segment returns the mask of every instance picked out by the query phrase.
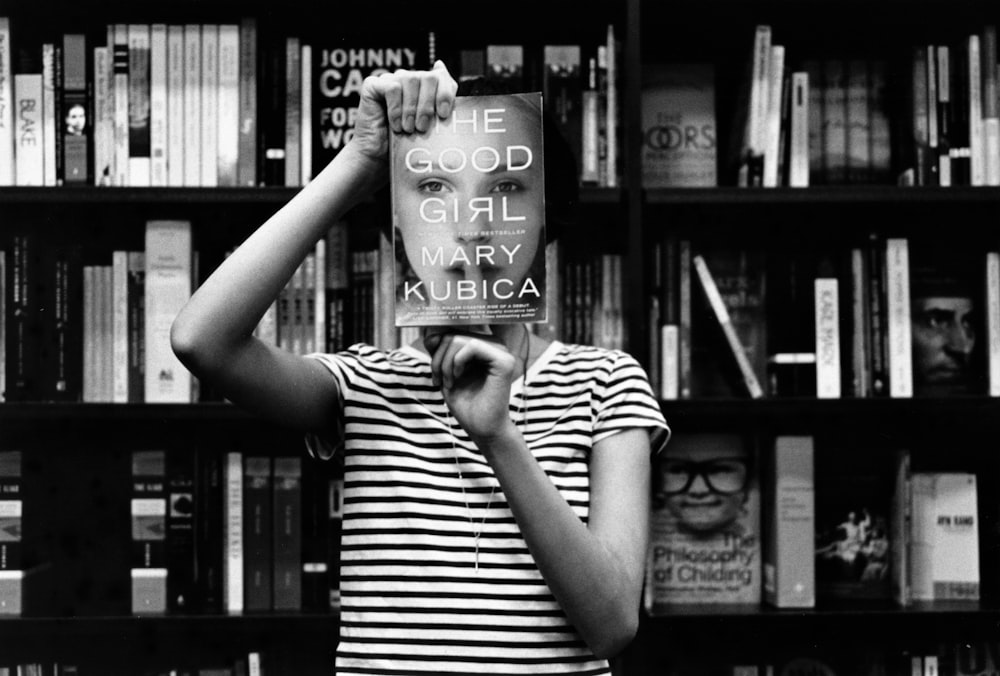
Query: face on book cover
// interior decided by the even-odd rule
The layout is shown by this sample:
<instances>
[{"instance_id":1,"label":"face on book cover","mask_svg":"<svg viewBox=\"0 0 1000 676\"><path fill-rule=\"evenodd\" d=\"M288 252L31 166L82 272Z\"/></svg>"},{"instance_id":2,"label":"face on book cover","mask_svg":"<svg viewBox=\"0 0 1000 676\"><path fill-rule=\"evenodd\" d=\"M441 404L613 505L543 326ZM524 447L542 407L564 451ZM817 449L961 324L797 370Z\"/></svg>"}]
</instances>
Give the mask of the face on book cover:
<instances>
[{"instance_id":1,"label":"face on book cover","mask_svg":"<svg viewBox=\"0 0 1000 676\"><path fill-rule=\"evenodd\" d=\"M731 532L742 514L748 497L750 458L744 444L728 438L715 444L710 437L695 443L684 443L684 439L668 445L660 462L660 500L675 519L680 530L700 534Z\"/></svg>"},{"instance_id":2,"label":"face on book cover","mask_svg":"<svg viewBox=\"0 0 1000 676\"><path fill-rule=\"evenodd\" d=\"M912 342L915 386L918 392L932 394L941 390L963 389L970 386L973 351L976 345L976 335L974 321L975 306L972 297L958 295L931 295L912 299L911 308Z\"/></svg>"},{"instance_id":3,"label":"face on book cover","mask_svg":"<svg viewBox=\"0 0 1000 676\"><path fill-rule=\"evenodd\" d=\"M543 219L543 164L535 149L543 147L538 111L521 99L486 97L459 97L450 118L438 121L426 134L399 135L394 170L396 236L402 240L408 262L433 301L447 297L448 303L455 303L455 294L444 292L460 282L474 282L476 287L517 294L542 249Z\"/></svg>"}]
</instances>

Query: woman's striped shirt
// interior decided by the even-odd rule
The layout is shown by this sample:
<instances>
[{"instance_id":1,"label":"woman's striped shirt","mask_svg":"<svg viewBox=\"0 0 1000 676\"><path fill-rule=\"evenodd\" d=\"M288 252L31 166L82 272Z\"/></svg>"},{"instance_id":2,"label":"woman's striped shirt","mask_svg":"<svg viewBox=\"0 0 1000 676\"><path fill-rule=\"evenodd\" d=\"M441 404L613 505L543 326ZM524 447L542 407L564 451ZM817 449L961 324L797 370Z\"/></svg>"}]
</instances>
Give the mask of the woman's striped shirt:
<instances>
[{"instance_id":1,"label":"woman's striped shirt","mask_svg":"<svg viewBox=\"0 0 1000 676\"><path fill-rule=\"evenodd\" d=\"M595 658L566 618L537 569L489 465L448 412L439 388L432 386L429 356L409 346L386 353L361 343L334 355L311 355L326 365L338 382L343 399L344 515L341 550L341 635L336 660L338 675L457 674L609 674L608 662ZM649 428L655 445L669 432L640 365L624 352L557 343L552 343L512 388L509 410L537 461L582 521L587 519L589 507L589 454L596 441L627 428ZM477 571L473 532L481 529Z\"/></svg>"}]
</instances>

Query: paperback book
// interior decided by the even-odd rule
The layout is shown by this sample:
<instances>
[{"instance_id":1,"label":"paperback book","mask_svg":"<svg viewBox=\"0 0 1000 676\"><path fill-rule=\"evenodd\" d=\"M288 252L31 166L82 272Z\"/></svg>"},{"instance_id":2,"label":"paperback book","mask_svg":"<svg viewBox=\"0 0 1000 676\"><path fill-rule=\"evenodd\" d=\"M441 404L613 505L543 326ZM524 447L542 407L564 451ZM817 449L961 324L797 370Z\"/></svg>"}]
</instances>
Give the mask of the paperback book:
<instances>
[{"instance_id":1,"label":"paperback book","mask_svg":"<svg viewBox=\"0 0 1000 676\"><path fill-rule=\"evenodd\" d=\"M391 135L390 184L393 219L393 249L395 264L395 326L474 326L496 323L542 322L546 320L544 161L542 141L542 98L540 93L458 97L449 118L434 120L427 132Z\"/></svg>"}]
</instances>

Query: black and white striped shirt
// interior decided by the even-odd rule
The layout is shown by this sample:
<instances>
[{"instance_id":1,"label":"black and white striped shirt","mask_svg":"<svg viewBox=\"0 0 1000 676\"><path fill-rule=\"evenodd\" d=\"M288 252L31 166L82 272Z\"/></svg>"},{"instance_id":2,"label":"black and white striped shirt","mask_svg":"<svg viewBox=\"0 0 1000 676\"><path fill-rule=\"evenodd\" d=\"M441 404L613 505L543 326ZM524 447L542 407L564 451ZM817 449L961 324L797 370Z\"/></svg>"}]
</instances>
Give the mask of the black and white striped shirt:
<instances>
[{"instance_id":1,"label":"black and white striped shirt","mask_svg":"<svg viewBox=\"0 0 1000 676\"><path fill-rule=\"evenodd\" d=\"M537 569L488 463L448 412L439 388L431 384L429 356L409 346L387 353L361 344L335 355L312 355L328 367L342 391L345 477L341 564L341 636L336 659L338 676L361 674L609 674L608 662L595 658L566 618ZM582 521L587 521L589 506L589 454L595 442L627 428L649 428L655 446L669 432L642 368L627 353L555 342L511 388L510 412L537 461ZM473 533L481 530L477 565Z\"/></svg>"}]
</instances>

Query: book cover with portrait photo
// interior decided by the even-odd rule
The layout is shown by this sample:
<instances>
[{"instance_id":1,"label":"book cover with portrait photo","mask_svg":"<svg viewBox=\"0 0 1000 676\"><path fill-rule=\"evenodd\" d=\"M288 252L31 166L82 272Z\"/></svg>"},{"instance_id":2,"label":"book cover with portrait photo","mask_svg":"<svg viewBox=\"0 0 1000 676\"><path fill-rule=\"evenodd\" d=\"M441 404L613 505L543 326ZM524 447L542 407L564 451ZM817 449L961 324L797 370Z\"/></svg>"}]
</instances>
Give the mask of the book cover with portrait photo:
<instances>
[{"instance_id":1,"label":"book cover with portrait photo","mask_svg":"<svg viewBox=\"0 0 1000 676\"><path fill-rule=\"evenodd\" d=\"M545 322L545 219L542 96L536 93L457 97L450 117L433 121L426 133L391 134L390 176L395 264L395 326L474 326L499 323Z\"/></svg>"}]
</instances>

